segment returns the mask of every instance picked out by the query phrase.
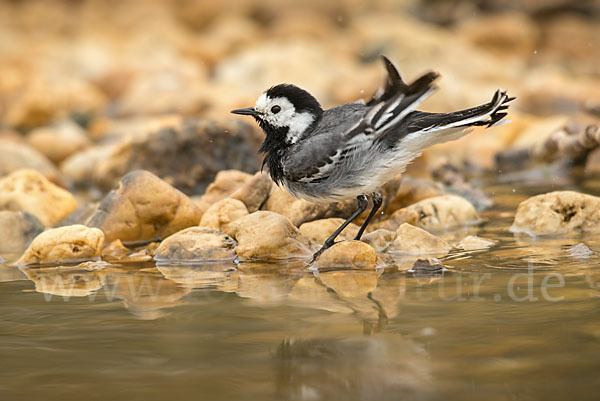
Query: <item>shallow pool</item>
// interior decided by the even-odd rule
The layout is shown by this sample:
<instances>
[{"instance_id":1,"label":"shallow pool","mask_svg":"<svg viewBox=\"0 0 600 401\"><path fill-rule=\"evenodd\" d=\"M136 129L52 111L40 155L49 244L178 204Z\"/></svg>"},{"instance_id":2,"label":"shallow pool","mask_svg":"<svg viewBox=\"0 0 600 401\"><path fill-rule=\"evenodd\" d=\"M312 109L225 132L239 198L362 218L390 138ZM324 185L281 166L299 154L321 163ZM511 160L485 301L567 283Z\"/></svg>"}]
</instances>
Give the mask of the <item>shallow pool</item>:
<instances>
[{"instance_id":1,"label":"shallow pool","mask_svg":"<svg viewBox=\"0 0 600 401\"><path fill-rule=\"evenodd\" d=\"M91 265L86 269L63 268L31 269L24 273L6 264L0 268L0 395L3 400L42 399L164 400L169 399L222 400L596 400L600 386L600 258L573 246L584 242L592 251L600 251L600 236L537 239L517 238L508 232L517 203L529 195L573 185L537 187L514 191L510 184L487 185L486 190L494 195L498 206L483 214L484 224L444 234L445 239L456 242L469 233L499 241L492 249L452 253L442 260L448 269L442 274L415 274L407 272L412 260L397 259L381 271L348 270L315 273L305 270L301 264L271 265L260 264L187 266L155 266L151 264ZM597 194L596 185L584 182L576 184L585 191Z\"/></svg>"}]
</instances>

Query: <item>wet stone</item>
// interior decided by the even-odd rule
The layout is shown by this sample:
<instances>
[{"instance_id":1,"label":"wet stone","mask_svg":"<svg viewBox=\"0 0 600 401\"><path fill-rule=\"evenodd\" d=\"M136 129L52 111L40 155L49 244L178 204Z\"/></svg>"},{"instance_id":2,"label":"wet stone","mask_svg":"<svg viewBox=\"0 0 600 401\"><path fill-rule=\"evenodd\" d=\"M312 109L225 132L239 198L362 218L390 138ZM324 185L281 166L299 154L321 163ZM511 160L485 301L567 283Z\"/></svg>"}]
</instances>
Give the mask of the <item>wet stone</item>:
<instances>
[{"instance_id":1,"label":"wet stone","mask_svg":"<svg viewBox=\"0 0 600 401\"><path fill-rule=\"evenodd\" d=\"M277 260L293 258L307 258L311 253L307 241L293 224L286 217L273 212L265 211L258 211L236 220L232 225L234 236L238 243L235 252L241 260Z\"/></svg>"},{"instance_id":2,"label":"wet stone","mask_svg":"<svg viewBox=\"0 0 600 401\"><path fill-rule=\"evenodd\" d=\"M470 250L483 249L491 247L495 245L496 241L475 236L466 236L457 246L457 248L465 250Z\"/></svg>"},{"instance_id":3,"label":"wet stone","mask_svg":"<svg viewBox=\"0 0 600 401\"><path fill-rule=\"evenodd\" d=\"M588 258L595 253L594 251L590 249L587 245L583 243L580 243L567 250L568 256L574 258L584 258L582 259Z\"/></svg>"},{"instance_id":4,"label":"wet stone","mask_svg":"<svg viewBox=\"0 0 600 401\"><path fill-rule=\"evenodd\" d=\"M237 244L235 240L226 234L210 228L204 227L190 227L174 234L165 239L155 251L154 258L157 262L195 262L222 261L233 260L236 256L234 249Z\"/></svg>"},{"instance_id":5,"label":"wet stone","mask_svg":"<svg viewBox=\"0 0 600 401\"><path fill-rule=\"evenodd\" d=\"M577 232L596 233L600 232L600 198L594 196L572 191L557 191L535 196L520 203L517 209L513 223L510 229L512 233L525 233L532 236L566 234Z\"/></svg>"},{"instance_id":6,"label":"wet stone","mask_svg":"<svg viewBox=\"0 0 600 401\"><path fill-rule=\"evenodd\" d=\"M447 242L420 228L405 223L398 228L395 239L388 250L389 252L413 255L425 255L429 254L440 255L445 255L450 251L451 247Z\"/></svg>"},{"instance_id":7,"label":"wet stone","mask_svg":"<svg viewBox=\"0 0 600 401\"><path fill-rule=\"evenodd\" d=\"M341 267L348 268L353 267L368 268L372 269L376 268L377 260L377 254L374 248L364 242L351 240L339 242L323 252L317 260L318 268L331 267Z\"/></svg>"},{"instance_id":8,"label":"wet stone","mask_svg":"<svg viewBox=\"0 0 600 401\"><path fill-rule=\"evenodd\" d=\"M419 214L418 225L422 228L429 230L442 230L465 224L471 224L480 220L479 216L471 203L462 197L455 195L444 195L425 199L408 207L408 209L413 210Z\"/></svg>"},{"instance_id":9,"label":"wet stone","mask_svg":"<svg viewBox=\"0 0 600 401\"><path fill-rule=\"evenodd\" d=\"M373 223L368 226L368 230L373 230L383 229L391 231L396 231L402 224L407 223L413 225L418 225L419 214L414 210L408 208L404 208L395 211L386 219L379 222Z\"/></svg>"},{"instance_id":10,"label":"wet stone","mask_svg":"<svg viewBox=\"0 0 600 401\"><path fill-rule=\"evenodd\" d=\"M424 259L419 259L415 262L410 270L407 272L412 274L417 277L425 277L437 275L442 275L446 270L444 266L440 260L436 258L422 258Z\"/></svg>"},{"instance_id":11,"label":"wet stone","mask_svg":"<svg viewBox=\"0 0 600 401\"><path fill-rule=\"evenodd\" d=\"M81 225L73 225L47 230L36 237L29 246L22 257L16 263L16 265L67 263L89 260L95 260L100 258L105 239L102 231L96 228L92 228Z\"/></svg>"},{"instance_id":12,"label":"wet stone","mask_svg":"<svg viewBox=\"0 0 600 401\"><path fill-rule=\"evenodd\" d=\"M396 232L384 229L378 229L362 235L361 241L366 243L374 248L376 252L383 252L392 244L396 237Z\"/></svg>"},{"instance_id":13,"label":"wet stone","mask_svg":"<svg viewBox=\"0 0 600 401\"><path fill-rule=\"evenodd\" d=\"M184 194L148 171L139 170L130 173L123 177L116 188L107 194L87 223L88 226L100 228L106 234L106 240L111 242L117 239L124 241L131 241L152 240L166 237L185 228L198 225L201 217L201 211L195 203Z\"/></svg>"}]
</instances>

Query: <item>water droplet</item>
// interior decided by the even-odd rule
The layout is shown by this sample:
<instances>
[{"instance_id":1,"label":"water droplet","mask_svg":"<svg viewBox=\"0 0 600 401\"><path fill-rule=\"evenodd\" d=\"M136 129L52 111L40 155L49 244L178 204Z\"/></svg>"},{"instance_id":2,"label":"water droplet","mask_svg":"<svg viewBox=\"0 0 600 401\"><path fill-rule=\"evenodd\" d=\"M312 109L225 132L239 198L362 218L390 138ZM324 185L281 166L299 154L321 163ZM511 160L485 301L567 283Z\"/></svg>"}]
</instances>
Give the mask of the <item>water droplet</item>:
<instances>
[{"instance_id":1,"label":"water droplet","mask_svg":"<svg viewBox=\"0 0 600 401\"><path fill-rule=\"evenodd\" d=\"M534 49L533 54L537 55L538 51L536 49L535 51Z\"/></svg>"}]
</instances>

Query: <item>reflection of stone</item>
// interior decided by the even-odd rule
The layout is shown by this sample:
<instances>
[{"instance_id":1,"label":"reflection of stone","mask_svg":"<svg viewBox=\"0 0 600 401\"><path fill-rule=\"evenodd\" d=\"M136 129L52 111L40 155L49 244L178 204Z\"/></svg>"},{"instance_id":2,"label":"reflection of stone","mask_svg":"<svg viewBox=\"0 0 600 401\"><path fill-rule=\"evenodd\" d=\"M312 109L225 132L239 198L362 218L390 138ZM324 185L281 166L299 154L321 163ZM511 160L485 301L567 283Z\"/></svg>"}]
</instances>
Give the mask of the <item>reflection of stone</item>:
<instances>
[{"instance_id":1,"label":"reflection of stone","mask_svg":"<svg viewBox=\"0 0 600 401\"><path fill-rule=\"evenodd\" d=\"M318 283L314 277L303 277L298 280L288 295L288 304L300 307L322 310L338 313L353 313L353 309L345 305L343 301L339 300L326 286Z\"/></svg>"},{"instance_id":2,"label":"reflection of stone","mask_svg":"<svg viewBox=\"0 0 600 401\"><path fill-rule=\"evenodd\" d=\"M255 303L262 305L275 305L283 303L294 286L297 278L284 275L278 275L272 271L268 272L240 271L238 277L238 287L236 291L238 296L251 299Z\"/></svg>"},{"instance_id":3,"label":"reflection of stone","mask_svg":"<svg viewBox=\"0 0 600 401\"><path fill-rule=\"evenodd\" d=\"M80 297L87 296L92 294L104 286L106 281L106 272L105 268L108 264L101 262L88 262L75 266L64 266L49 268L21 268L26 276L35 283L35 289L37 292L67 297Z\"/></svg>"},{"instance_id":4,"label":"reflection of stone","mask_svg":"<svg viewBox=\"0 0 600 401\"><path fill-rule=\"evenodd\" d=\"M188 294L191 290L188 288L179 287L175 282L165 279L159 271L155 269L133 270L109 269L106 288L106 295L111 301L113 297L121 298L125 307L138 318L146 320L153 320L166 315L164 309L174 307L182 304L181 298Z\"/></svg>"},{"instance_id":5,"label":"reflection of stone","mask_svg":"<svg viewBox=\"0 0 600 401\"><path fill-rule=\"evenodd\" d=\"M378 303L382 311L387 319L393 319L399 314L400 304L405 297L406 289L406 277L402 274L384 274L379 278L377 286L370 294L371 299Z\"/></svg>"},{"instance_id":6,"label":"reflection of stone","mask_svg":"<svg viewBox=\"0 0 600 401\"><path fill-rule=\"evenodd\" d=\"M285 339L276 350L276 382L278 394L284 399L349 400L429 399L428 391L432 390L432 379L427 355L420 346L398 335L391 336L376 335L357 338L334 339L328 338L315 338L309 339L297 338Z\"/></svg>"},{"instance_id":7,"label":"reflection of stone","mask_svg":"<svg viewBox=\"0 0 600 401\"><path fill-rule=\"evenodd\" d=\"M232 263L212 263L199 266L173 265L160 265L156 267L165 277L183 287L190 288L214 288L217 290L227 292L235 292L238 287L238 274Z\"/></svg>"},{"instance_id":8,"label":"reflection of stone","mask_svg":"<svg viewBox=\"0 0 600 401\"><path fill-rule=\"evenodd\" d=\"M379 276L375 271L348 270L346 271L340 271L320 272L318 276L319 281L330 290L334 292L337 298L341 300L349 307L358 313L363 318L371 320L378 320L380 315L379 306L369 296L372 291L376 289Z\"/></svg>"},{"instance_id":9,"label":"reflection of stone","mask_svg":"<svg viewBox=\"0 0 600 401\"><path fill-rule=\"evenodd\" d=\"M26 280L27 278L23 272L19 269L14 266L6 264L6 260L4 260L0 255L0 282L8 282L20 280Z\"/></svg>"}]
</instances>

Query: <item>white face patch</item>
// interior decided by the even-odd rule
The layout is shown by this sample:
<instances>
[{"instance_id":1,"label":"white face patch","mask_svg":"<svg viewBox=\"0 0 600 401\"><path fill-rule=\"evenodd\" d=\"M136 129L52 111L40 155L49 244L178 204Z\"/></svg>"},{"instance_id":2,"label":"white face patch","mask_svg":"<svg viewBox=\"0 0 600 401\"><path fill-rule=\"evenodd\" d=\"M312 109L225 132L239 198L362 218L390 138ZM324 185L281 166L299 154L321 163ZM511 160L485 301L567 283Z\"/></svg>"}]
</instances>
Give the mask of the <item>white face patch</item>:
<instances>
[{"instance_id":1,"label":"white face patch","mask_svg":"<svg viewBox=\"0 0 600 401\"><path fill-rule=\"evenodd\" d=\"M279 97L272 99L264 92L258 99L255 106L255 110L261 113L261 118L274 127L289 127L286 137L286 143L294 144L314 121L314 116L308 112L302 112L298 113L291 102L286 97ZM272 110L274 106L279 106L280 111L275 114Z\"/></svg>"}]
</instances>

